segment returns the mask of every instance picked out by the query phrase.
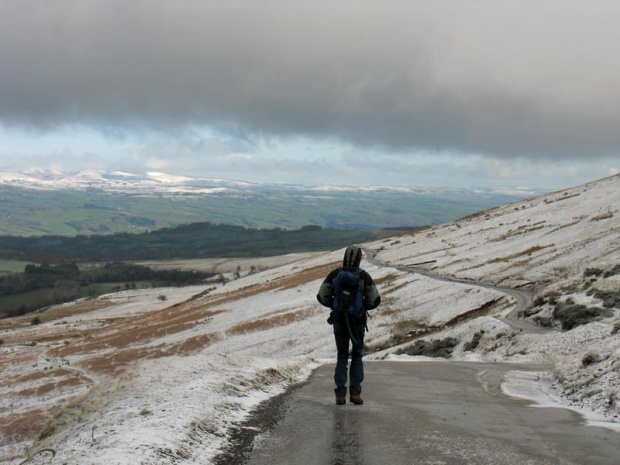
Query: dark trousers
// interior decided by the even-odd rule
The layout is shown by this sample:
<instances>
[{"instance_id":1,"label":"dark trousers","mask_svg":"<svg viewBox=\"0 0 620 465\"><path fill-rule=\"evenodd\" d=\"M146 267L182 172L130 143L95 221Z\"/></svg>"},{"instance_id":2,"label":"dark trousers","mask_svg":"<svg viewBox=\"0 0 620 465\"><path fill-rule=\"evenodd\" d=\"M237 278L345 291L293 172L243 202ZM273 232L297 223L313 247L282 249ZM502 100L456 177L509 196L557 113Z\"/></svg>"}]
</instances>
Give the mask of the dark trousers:
<instances>
[{"instance_id":1,"label":"dark trousers","mask_svg":"<svg viewBox=\"0 0 620 465\"><path fill-rule=\"evenodd\" d=\"M337 361L334 378L336 387L335 390L336 397L346 397L347 387L347 371L349 371L349 390L352 395L361 395L361 384L364 378L364 374L362 358L364 354L363 351L363 343L365 332L365 322L361 321L356 322L350 321L351 332L355 340L355 344L351 339L346 321L336 321L333 325L335 338L337 349ZM350 368L348 367L349 349L350 344L352 347Z\"/></svg>"}]
</instances>

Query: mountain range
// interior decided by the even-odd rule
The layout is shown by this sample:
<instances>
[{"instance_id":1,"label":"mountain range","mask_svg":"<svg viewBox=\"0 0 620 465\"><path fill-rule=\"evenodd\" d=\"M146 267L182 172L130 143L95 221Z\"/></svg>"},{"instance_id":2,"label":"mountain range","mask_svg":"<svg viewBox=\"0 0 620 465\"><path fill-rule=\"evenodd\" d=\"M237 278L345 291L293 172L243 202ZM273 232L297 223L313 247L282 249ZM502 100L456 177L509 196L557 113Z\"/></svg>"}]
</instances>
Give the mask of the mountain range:
<instances>
[{"instance_id":1,"label":"mountain range","mask_svg":"<svg viewBox=\"0 0 620 465\"><path fill-rule=\"evenodd\" d=\"M19 173L0 173L0 235L89 234L108 234L116 232L138 232L196 222L207 222L257 228L275 228L295 229L309 224L340 229L369 229L437 225L485 209L530 196L541 191L529 189L494 189L418 188L373 186L352 186L277 184L263 184L240 181L183 176L152 172L143 174L89 170L67 173L45 170L30 170Z\"/></svg>"}]
</instances>

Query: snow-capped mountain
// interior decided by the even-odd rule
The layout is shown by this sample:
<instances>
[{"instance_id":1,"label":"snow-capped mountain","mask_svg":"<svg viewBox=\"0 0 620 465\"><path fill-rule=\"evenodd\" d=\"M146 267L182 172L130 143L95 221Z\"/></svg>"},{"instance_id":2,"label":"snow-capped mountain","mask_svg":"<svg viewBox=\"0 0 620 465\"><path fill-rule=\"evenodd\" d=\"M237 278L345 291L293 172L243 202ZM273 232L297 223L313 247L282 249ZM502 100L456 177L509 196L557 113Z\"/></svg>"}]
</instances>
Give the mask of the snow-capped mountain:
<instances>
[{"instance_id":1,"label":"snow-capped mountain","mask_svg":"<svg viewBox=\"0 0 620 465\"><path fill-rule=\"evenodd\" d=\"M66 172L33 169L17 173L0 172L0 185L21 187L31 189L54 190L70 189L74 190L97 189L108 192L122 192L142 194L210 194L214 193L238 195L244 193L269 189L276 189L284 191L307 191L319 193L354 193L391 192L405 194L428 195L437 195L443 192L464 190L474 193L494 194L519 198L533 195L541 190L526 188L466 189L434 188L430 189L383 186L310 185L255 183L237 180L214 178L194 177L156 172L149 172L138 174L119 171L85 170L74 172Z\"/></svg>"},{"instance_id":2,"label":"snow-capped mountain","mask_svg":"<svg viewBox=\"0 0 620 465\"><path fill-rule=\"evenodd\" d=\"M212 178L196 178L156 172L149 172L142 174L136 174L119 171L85 170L69 173L47 170L29 170L19 173L0 173L0 185L13 186L32 189L54 190L71 189L77 190L92 189L98 189L109 192L121 192L151 194L168 193L184 193L205 194L230 191L232 193L240 189L246 189L256 185L248 182L227 180Z\"/></svg>"}]
</instances>

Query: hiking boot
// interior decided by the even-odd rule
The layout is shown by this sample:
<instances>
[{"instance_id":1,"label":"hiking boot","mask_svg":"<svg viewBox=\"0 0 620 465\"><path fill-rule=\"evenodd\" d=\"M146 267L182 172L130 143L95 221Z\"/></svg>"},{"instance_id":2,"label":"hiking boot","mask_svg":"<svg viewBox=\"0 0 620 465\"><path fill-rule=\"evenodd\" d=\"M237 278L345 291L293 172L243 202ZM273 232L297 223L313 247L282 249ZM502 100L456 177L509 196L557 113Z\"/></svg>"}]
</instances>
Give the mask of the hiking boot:
<instances>
[{"instance_id":1,"label":"hiking boot","mask_svg":"<svg viewBox=\"0 0 620 465\"><path fill-rule=\"evenodd\" d=\"M350 395L350 402L356 405L362 405L364 402L360 395L352 395L354 394Z\"/></svg>"},{"instance_id":2,"label":"hiking boot","mask_svg":"<svg viewBox=\"0 0 620 465\"><path fill-rule=\"evenodd\" d=\"M346 403L346 397L336 397L336 404L339 405L345 405Z\"/></svg>"}]
</instances>

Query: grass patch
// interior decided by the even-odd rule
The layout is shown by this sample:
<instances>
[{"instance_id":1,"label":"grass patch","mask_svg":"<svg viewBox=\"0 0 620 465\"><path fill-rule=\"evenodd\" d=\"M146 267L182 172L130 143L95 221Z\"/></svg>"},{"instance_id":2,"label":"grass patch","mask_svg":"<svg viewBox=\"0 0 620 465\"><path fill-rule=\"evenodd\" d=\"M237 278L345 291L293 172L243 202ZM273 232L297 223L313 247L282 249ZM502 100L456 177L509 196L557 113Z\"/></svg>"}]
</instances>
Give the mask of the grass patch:
<instances>
[{"instance_id":1,"label":"grass patch","mask_svg":"<svg viewBox=\"0 0 620 465\"><path fill-rule=\"evenodd\" d=\"M428 341L426 340L418 340L413 344L396 352L396 354L404 354L414 356L424 356L433 357L450 358L455 348L458 344L458 340L454 338L437 339Z\"/></svg>"},{"instance_id":2,"label":"grass patch","mask_svg":"<svg viewBox=\"0 0 620 465\"><path fill-rule=\"evenodd\" d=\"M378 278L374 280L375 285L379 286L385 283L392 283L397 276L394 274L388 274L388 275Z\"/></svg>"},{"instance_id":3,"label":"grass patch","mask_svg":"<svg viewBox=\"0 0 620 465\"><path fill-rule=\"evenodd\" d=\"M599 354L593 351L590 351L583 356L582 361L582 366L585 367L595 363L599 361Z\"/></svg>"},{"instance_id":4,"label":"grass patch","mask_svg":"<svg viewBox=\"0 0 620 465\"><path fill-rule=\"evenodd\" d=\"M393 286L388 289L383 291L383 296L386 296L399 290L405 287L413 282L417 281L416 279L415 281L409 282L405 282L398 285Z\"/></svg>"},{"instance_id":5,"label":"grass patch","mask_svg":"<svg viewBox=\"0 0 620 465\"><path fill-rule=\"evenodd\" d=\"M250 332L264 331L276 327L284 326L298 321L306 319L318 313L322 313L321 309L309 308L287 313L280 315L250 321L238 324L230 328L226 333L230 335L235 335L244 334Z\"/></svg>"},{"instance_id":6,"label":"grass patch","mask_svg":"<svg viewBox=\"0 0 620 465\"><path fill-rule=\"evenodd\" d=\"M489 263L507 262L514 259L519 257L532 255L534 253L547 248L554 246L556 244L548 244L550 245L538 246L534 246L527 249L523 251L517 253L502 257L498 257L489 261Z\"/></svg>"},{"instance_id":7,"label":"grass patch","mask_svg":"<svg viewBox=\"0 0 620 465\"><path fill-rule=\"evenodd\" d=\"M559 321L563 330L570 330L578 326L587 324L591 322L599 320L606 317L612 316L613 312L609 309L594 307L587 307L583 305L566 303L558 304L553 311L553 318Z\"/></svg>"},{"instance_id":8,"label":"grass patch","mask_svg":"<svg viewBox=\"0 0 620 465\"><path fill-rule=\"evenodd\" d=\"M590 219L591 222L594 222L612 218L614 217L614 213L612 211L608 211L608 212L595 216Z\"/></svg>"},{"instance_id":9,"label":"grass patch","mask_svg":"<svg viewBox=\"0 0 620 465\"><path fill-rule=\"evenodd\" d=\"M464 351L471 351L476 349L477 348L484 333L483 329L480 331L475 333L473 337L472 336L472 340L464 344Z\"/></svg>"},{"instance_id":10,"label":"grass patch","mask_svg":"<svg viewBox=\"0 0 620 465\"><path fill-rule=\"evenodd\" d=\"M27 261L7 260L0 259L0 276L3 275L15 273L19 273L24 272L25 266L32 263Z\"/></svg>"}]
</instances>

